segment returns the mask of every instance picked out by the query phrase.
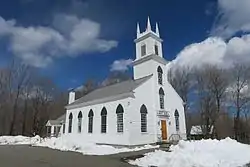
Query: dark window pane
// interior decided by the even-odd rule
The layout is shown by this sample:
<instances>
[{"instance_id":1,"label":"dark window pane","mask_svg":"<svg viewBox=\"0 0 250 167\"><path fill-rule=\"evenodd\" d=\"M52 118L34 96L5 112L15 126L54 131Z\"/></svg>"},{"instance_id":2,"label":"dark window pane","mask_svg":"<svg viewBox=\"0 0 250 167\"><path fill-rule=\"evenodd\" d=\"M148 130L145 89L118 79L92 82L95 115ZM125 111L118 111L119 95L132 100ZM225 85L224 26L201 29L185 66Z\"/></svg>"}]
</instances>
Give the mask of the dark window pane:
<instances>
[{"instance_id":1,"label":"dark window pane","mask_svg":"<svg viewBox=\"0 0 250 167\"><path fill-rule=\"evenodd\" d=\"M141 132L147 132L147 114L143 113L141 113Z\"/></svg>"},{"instance_id":2,"label":"dark window pane","mask_svg":"<svg viewBox=\"0 0 250 167\"><path fill-rule=\"evenodd\" d=\"M155 54L158 55L159 54L158 51L158 47L159 46L155 45Z\"/></svg>"},{"instance_id":3,"label":"dark window pane","mask_svg":"<svg viewBox=\"0 0 250 167\"><path fill-rule=\"evenodd\" d=\"M88 133L92 133L93 131L93 117L89 117L89 122L88 129Z\"/></svg>"},{"instance_id":4,"label":"dark window pane","mask_svg":"<svg viewBox=\"0 0 250 167\"><path fill-rule=\"evenodd\" d=\"M123 113L118 113L117 116L117 131L118 133L122 133L123 131Z\"/></svg>"},{"instance_id":5,"label":"dark window pane","mask_svg":"<svg viewBox=\"0 0 250 167\"><path fill-rule=\"evenodd\" d=\"M146 54L146 45L142 45L141 48L141 56L145 56Z\"/></svg>"}]
</instances>

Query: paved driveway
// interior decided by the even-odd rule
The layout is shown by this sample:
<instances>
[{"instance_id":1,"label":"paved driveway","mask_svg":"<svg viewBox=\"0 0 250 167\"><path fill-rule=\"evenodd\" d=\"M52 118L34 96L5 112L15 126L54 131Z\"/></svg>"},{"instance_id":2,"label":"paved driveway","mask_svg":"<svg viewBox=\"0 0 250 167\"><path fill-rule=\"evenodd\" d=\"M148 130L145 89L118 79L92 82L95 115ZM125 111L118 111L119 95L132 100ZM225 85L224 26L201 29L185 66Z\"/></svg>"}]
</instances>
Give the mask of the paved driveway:
<instances>
[{"instance_id":1,"label":"paved driveway","mask_svg":"<svg viewBox=\"0 0 250 167\"><path fill-rule=\"evenodd\" d=\"M83 155L79 153L69 152L64 152L47 148L39 147L34 147L22 145L23 146L0 146L0 166L3 167L132 167L132 165L126 163L121 161L121 158L133 155L142 154L153 150L145 150L137 152L125 153L118 154L114 155L98 156L93 156Z\"/></svg>"}]
</instances>

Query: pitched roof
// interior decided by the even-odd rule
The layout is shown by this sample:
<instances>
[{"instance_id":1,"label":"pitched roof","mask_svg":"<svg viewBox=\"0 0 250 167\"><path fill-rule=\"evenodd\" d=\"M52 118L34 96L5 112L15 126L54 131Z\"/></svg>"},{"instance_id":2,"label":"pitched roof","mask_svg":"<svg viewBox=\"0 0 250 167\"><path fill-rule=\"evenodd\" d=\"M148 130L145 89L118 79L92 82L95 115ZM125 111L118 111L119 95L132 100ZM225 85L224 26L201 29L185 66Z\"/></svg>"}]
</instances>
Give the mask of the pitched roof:
<instances>
[{"instance_id":1,"label":"pitched roof","mask_svg":"<svg viewBox=\"0 0 250 167\"><path fill-rule=\"evenodd\" d=\"M60 125L62 125L60 124L64 122L66 118L66 114L63 114L63 115L54 120L48 120L48 121L46 125L47 126Z\"/></svg>"},{"instance_id":2,"label":"pitched roof","mask_svg":"<svg viewBox=\"0 0 250 167\"><path fill-rule=\"evenodd\" d=\"M69 107L85 103L108 98L108 97L112 97L132 92L132 91L143 83L147 81L153 75L151 75L135 80L129 80L125 81L115 84L104 87L99 88L80 98L74 102L66 106L66 108ZM91 105L90 103L89 105ZM100 104L100 101L99 102Z\"/></svg>"},{"instance_id":3,"label":"pitched roof","mask_svg":"<svg viewBox=\"0 0 250 167\"><path fill-rule=\"evenodd\" d=\"M63 114L63 115L57 118L56 120L59 121L64 121L66 117L66 114Z\"/></svg>"}]
</instances>

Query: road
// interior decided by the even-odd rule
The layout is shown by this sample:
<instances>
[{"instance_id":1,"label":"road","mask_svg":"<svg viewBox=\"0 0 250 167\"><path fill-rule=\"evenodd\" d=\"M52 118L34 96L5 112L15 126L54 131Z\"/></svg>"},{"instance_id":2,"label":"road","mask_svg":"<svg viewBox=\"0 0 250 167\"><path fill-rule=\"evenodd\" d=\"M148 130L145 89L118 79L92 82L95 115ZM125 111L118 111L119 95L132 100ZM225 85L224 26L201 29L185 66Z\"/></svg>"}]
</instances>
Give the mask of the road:
<instances>
[{"instance_id":1,"label":"road","mask_svg":"<svg viewBox=\"0 0 250 167\"><path fill-rule=\"evenodd\" d=\"M3 167L130 167L134 166L122 161L122 157L132 156L152 151L153 150L145 150L137 152L124 153L113 155L97 156L87 155L83 155L79 153L69 152L64 152L47 148L39 147L33 147L25 145L19 146L0 146L0 166Z\"/></svg>"}]
</instances>

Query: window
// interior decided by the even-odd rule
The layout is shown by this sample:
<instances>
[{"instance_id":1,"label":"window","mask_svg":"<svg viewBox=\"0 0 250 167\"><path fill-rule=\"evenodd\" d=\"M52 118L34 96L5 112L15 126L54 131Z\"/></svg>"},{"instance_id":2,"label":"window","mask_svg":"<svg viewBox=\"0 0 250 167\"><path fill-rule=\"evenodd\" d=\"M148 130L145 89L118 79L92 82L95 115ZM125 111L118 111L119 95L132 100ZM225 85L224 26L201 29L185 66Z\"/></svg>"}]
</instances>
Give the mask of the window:
<instances>
[{"instance_id":1,"label":"window","mask_svg":"<svg viewBox=\"0 0 250 167\"><path fill-rule=\"evenodd\" d=\"M179 115L178 110L175 110L174 116L175 116L176 132L177 130L178 132L180 128L179 121Z\"/></svg>"},{"instance_id":2,"label":"window","mask_svg":"<svg viewBox=\"0 0 250 167\"><path fill-rule=\"evenodd\" d=\"M124 110L121 104L119 104L116 110L117 118L117 131L118 133L122 133L123 131L123 116Z\"/></svg>"},{"instance_id":3,"label":"window","mask_svg":"<svg viewBox=\"0 0 250 167\"><path fill-rule=\"evenodd\" d=\"M54 132L53 133L55 137L57 133L57 128L58 127L54 126Z\"/></svg>"},{"instance_id":4,"label":"window","mask_svg":"<svg viewBox=\"0 0 250 167\"><path fill-rule=\"evenodd\" d=\"M101 133L106 133L107 129L107 111L105 107L104 107L101 112Z\"/></svg>"},{"instance_id":5,"label":"window","mask_svg":"<svg viewBox=\"0 0 250 167\"><path fill-rule=\"evenodd\" d=\"M82 127L82 112L80 111L78 115L78 133L81 133Z\"/></svg>"},{"instance_id":6,"label":"window","mask_svg":"<svg viewBox=\"0 0 250 167\"><path fill-rule=\"evenodd\" d=\"M51 126L48 126L47 129L47 135L50 136L51 134Z\"/></svg>"},{"instance_id":7,"label":"window","mask_svg":"<svg viewBox=\"0 0 250 167\"><path fill-rule=\"evenodd\" d=\"M164 89L160 88L159 93L159 99L160 105L160 109L164 109L164 95L165 95L163 90Z\"/></svg>"},{"instance_id":8,"label":"window","mask_svg":"<svg viewBox=\"0 0 250 167\"><path fill-rule=\"evenodd\" d=\"M63 124L63 133L65 133L65 124Z\"/></svg>"},{"instance_id":9,"label":"window","mask_svg":"<svg viewBox=\"0 0 250 167\"><path fill-rule=\"evenodd\" d=\"M68 132L69 133L73 132L72 131L72 126L73 114L71 113L70 112L69 119Z\"/></svg>"},{"instance_id":10,"label":"window","mask_svg":"<svg viewBox=\"0 0 250 167\"><path fill-rule=\"evenodd\" d=\"M94 114L92 108L89 112L88 116L89 120L89 121L88 124L89 122L88 127L88 133L93 133L93 120Z\"/></svg>"},{"instance_id":11,"label":"window","mask_svg":"<svg viewBox=\"0 0 250 167\"><path fill-rule=\"evenodd\" d=\"M163 82L163 71L161 67L159 65L157 69L158 77L158 82L161 86Z\"/></svg>"},{"instance_id":12,"label":"window","mask_svg":"<svg viewBox=\"0 0 250 167\"><path fill-rule=\"evenodd\" d=\"M147 132L147 109L145 105L142 105L140 109L141 119L141 132Z\"/></svg>"},{"instance_id":13,"label":"window","mask_svg":"<svg viewBox=\"0 0 250 167\"><path fill-rule=\"evenodd\" d=\"M158 45L155 45L155 54L158 55L159 55L158 49Z\"/></svg>"},{"instance_id":14,"label":"window","mask_svg":"<svg viewBox=\"0 0 250 167\"><path fill-rule=\"evenodd\" d=\"M141 56L145 56L146 54L146 45L145 44L141 46Z\"/></svg>"}]
</instances>

